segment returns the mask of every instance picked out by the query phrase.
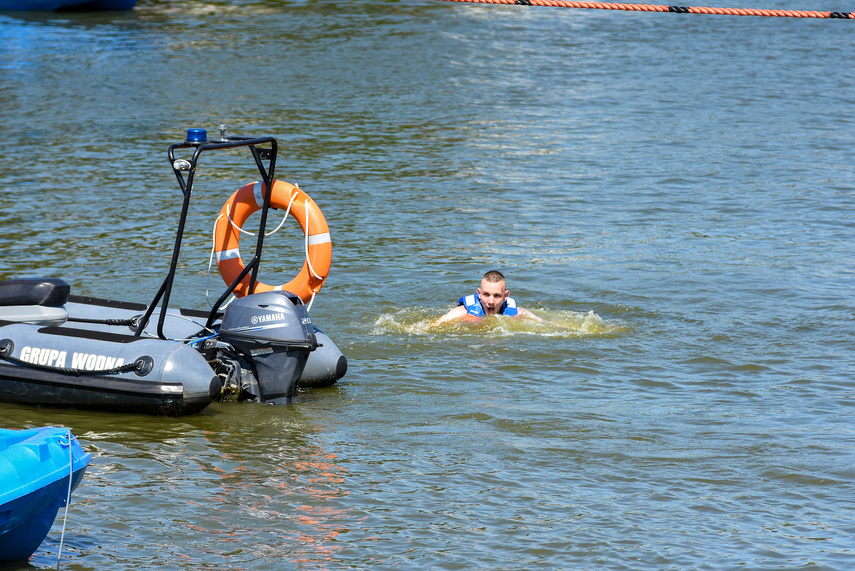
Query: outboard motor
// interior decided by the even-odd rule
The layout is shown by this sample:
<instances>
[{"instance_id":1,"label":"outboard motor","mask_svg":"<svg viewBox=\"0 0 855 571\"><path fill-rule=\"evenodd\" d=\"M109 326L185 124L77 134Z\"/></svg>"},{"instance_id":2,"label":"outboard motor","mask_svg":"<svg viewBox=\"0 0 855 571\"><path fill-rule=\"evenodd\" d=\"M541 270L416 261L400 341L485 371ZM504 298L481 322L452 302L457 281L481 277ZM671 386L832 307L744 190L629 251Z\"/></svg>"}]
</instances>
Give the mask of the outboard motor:
<instances>
[{"instance_id":1,"label":"outboard motor","mask_svg":"<svg viewBox=\"0 0 855 571\"><path fill-rule=\"evenodd\" d=\"M301 299L295 294L285 291L274 291L250 295L233 301L226 309L220 329L220 339L234 347L253 367L257 376L260 401L280 404L289 403L296 392L297 382L301 375L311 352L319 346L311 320Z\"/></svg>"}]
</instances>

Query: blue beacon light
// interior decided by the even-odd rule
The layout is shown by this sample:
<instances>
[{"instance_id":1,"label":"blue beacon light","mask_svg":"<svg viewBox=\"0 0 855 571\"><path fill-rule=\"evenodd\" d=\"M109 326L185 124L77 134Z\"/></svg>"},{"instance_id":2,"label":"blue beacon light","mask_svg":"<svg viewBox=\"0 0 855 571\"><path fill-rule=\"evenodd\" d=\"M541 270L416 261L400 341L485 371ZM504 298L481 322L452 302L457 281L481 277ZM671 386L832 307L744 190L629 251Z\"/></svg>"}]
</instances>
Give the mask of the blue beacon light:
<instances>
[{"instance_id":1,"label":"blue beacon light","mask_svg":"<svg viewBox=\"0 0 855 571\"><path fill-rule=\"evenodd\" d=\"M187 130L187 137L185 142L191 144L202 144L207 143L207 133L205 129L193 128Z\"/></svg>"}]
</instances>

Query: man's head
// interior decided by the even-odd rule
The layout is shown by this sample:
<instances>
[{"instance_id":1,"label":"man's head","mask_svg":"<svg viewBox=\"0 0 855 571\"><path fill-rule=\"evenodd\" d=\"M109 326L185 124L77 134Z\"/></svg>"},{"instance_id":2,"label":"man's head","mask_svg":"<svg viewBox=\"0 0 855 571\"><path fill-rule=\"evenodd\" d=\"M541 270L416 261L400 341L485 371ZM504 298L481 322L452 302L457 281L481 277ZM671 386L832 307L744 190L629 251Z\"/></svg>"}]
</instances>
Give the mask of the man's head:
<instances>
[{"instance_id":1,"label":"man's head","mask_svg":"<svg viewBox=\"0 0 855 571\"><path fill-rule=\"evenodd\" d=\"M481 287L477 289L480 301L485 313L489 315L497 314L501 310L502 306L509 295L509 291L505 289L505 278L500 272L493 270L485 274L482 278L481 283Z\"/></svg>"}]
</instances>

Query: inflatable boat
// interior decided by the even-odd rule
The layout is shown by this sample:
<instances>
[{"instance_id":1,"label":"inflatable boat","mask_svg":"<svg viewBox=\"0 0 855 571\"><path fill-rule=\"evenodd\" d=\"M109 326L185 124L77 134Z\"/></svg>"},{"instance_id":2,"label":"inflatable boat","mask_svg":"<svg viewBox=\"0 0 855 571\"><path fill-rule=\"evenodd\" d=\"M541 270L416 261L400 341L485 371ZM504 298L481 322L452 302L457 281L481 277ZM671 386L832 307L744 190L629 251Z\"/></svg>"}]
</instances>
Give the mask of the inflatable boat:
<instances>
[{"instance_id":1,"label":"inflatable boat","mask_svg":"<svg viewBox=\"0 0 855 571\"><path fill-rule=\"evenodd\" d=\"M47 427L23 430L0 429L0 561L20 561L28 559L39 547L49 532L59 509L67 504L71 493L78 485L91 459L68 429L55 427Z\"/></svg>"},{"instance_id":2,"label":"inflatable boat","mask_svg":"<svg viewBox=\"0 0 855 571\"><path fill-rule=\"evenodd\" d=\"M227 136L223 125L218 139L208 141L205 129L189 129L186 141L170 145L167 155L184 197L169 270L150 305L73 295L68 284L60 278L17 278L0 282L0 401L175 416L197 413L216 400L252 401L277 404L290 403L299 388L331 386L347 372L347 360L330 338L313 324L309 311L326 278L331 262L331 243L328 225L314 201L295 185L273 179L278 146L274 137ZM197 169L202 155L232 149L249 149L262 180L244 186L229 197L214 223L214 248L217 265L227 287L209 310L178 309L169 306ZM278 287L257 281L269 210L278 209L295 218L304 232L304 265L295 279ZM242 227L253 212L260 215L252 256L245 262L239 250Z\"/></svg>"}]
</instances>

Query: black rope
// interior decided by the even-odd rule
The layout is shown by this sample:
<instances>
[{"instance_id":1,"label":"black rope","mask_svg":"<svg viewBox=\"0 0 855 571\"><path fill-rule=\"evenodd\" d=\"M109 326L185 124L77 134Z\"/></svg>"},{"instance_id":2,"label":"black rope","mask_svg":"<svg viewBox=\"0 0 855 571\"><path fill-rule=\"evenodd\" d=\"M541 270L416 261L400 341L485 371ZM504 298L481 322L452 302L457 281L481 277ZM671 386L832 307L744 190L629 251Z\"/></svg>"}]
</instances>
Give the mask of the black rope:
<instances>
[{"instance_id":1,"label":"black rope","mask_svg":"<svg viewBox=\"0 0 855 571\"><path fill-rule=\"evenodd\" d=\"M124 326L136 326L138 322L138 318L124 319L93 319L69 317L67 321L74 322L109 325Z\"/></svg>"},{"instance_id":2,"label":"black rope","mask_svg":"<svg viewBox=\"0 0 855 571\"><path fill-rule=\"evenodd\" d=\"M115 374L130 371L142 371L148 364L144 358L140 358L131 363L109 369L95 370L88 370L56 367L32 363L10 356L5 356L5 347L0 347L0 360L5 360L20 365L42 370L78 376L85 375Z\"/></svg>"}]
</instances>

